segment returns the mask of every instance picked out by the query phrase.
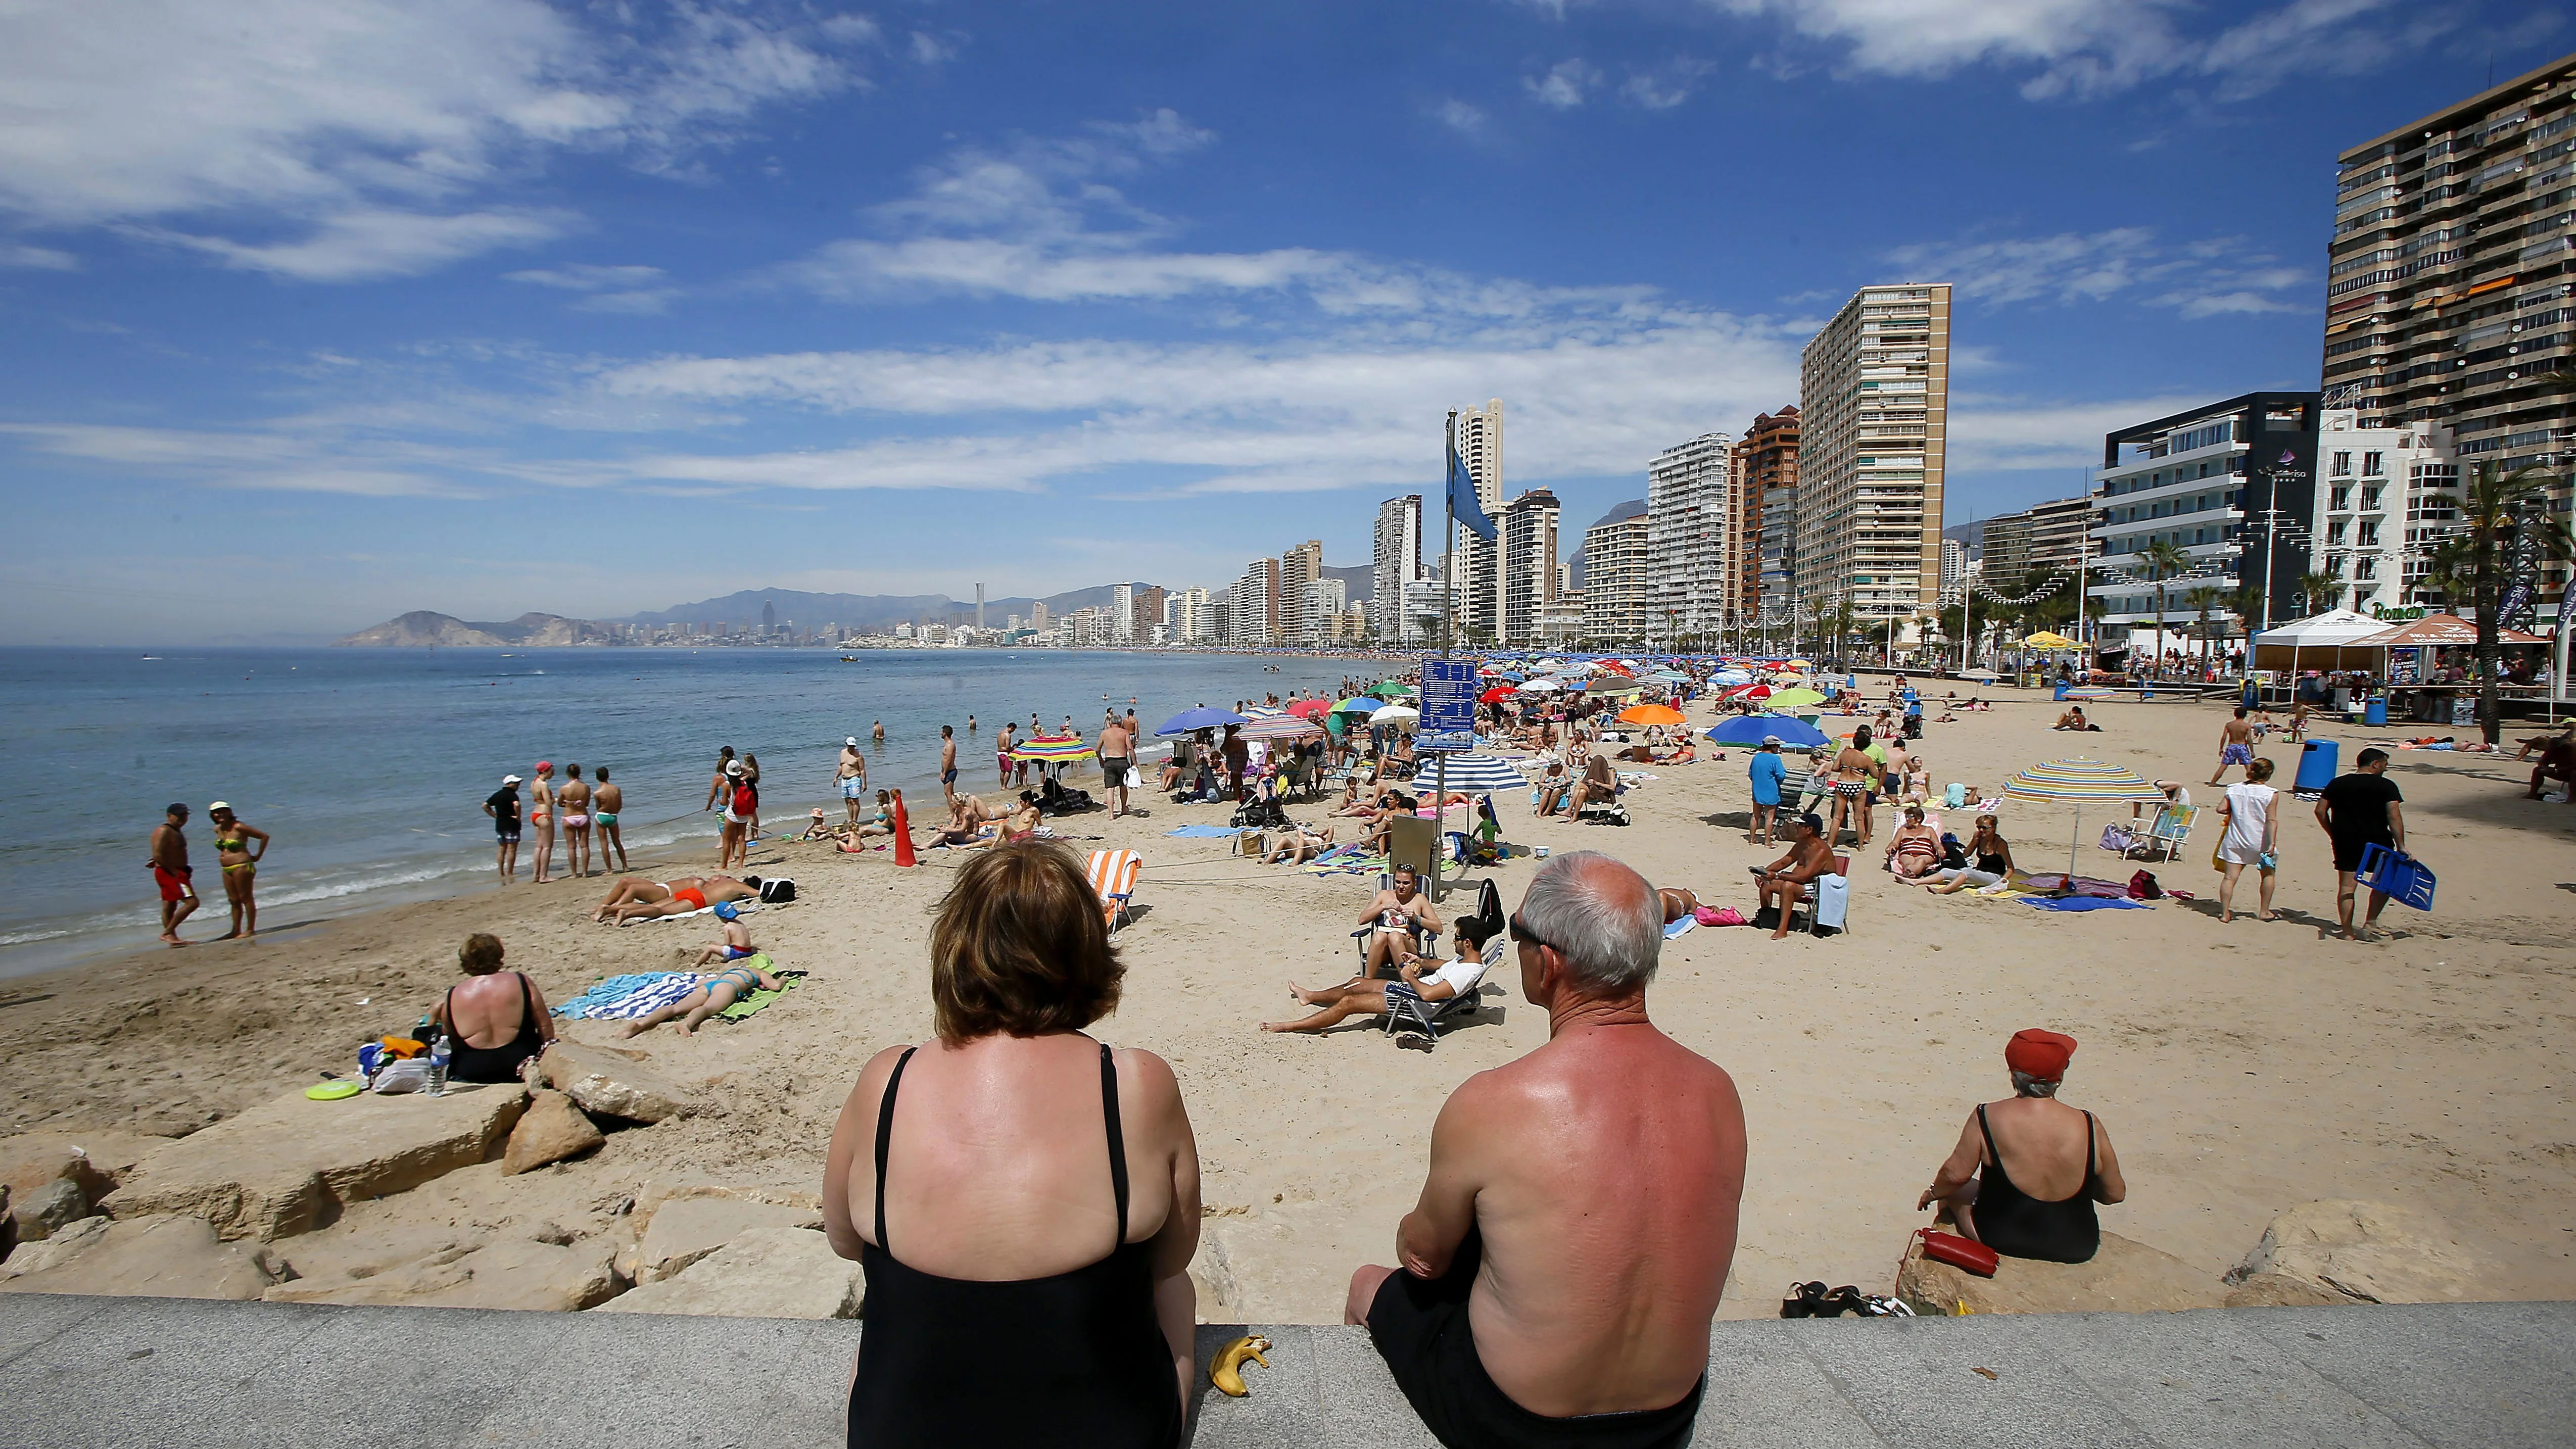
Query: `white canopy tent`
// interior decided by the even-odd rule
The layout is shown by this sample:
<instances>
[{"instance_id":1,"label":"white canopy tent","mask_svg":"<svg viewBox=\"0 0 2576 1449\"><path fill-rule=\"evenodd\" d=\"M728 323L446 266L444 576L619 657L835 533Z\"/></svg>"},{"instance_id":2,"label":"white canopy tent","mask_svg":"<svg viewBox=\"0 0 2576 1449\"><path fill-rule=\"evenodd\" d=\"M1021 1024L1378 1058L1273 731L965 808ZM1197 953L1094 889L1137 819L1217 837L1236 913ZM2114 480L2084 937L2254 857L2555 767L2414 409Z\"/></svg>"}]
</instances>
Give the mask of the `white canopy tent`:
<instances>
[{"instance_id":1,"label":"white canopy tent","mask_svg":"<svg viewBox=\"0 0 2576 1449\"><path fill-rule=\"evenodd\" d=\"M2305 619L2293 621L2255 635L2252 668L2296 670L2300 668L2335 669L2371 666L2377 662L2378 650L2363 643L2389 632L2389 623L2351 610L2336 609Z\"/></svg>"}]
</instances>

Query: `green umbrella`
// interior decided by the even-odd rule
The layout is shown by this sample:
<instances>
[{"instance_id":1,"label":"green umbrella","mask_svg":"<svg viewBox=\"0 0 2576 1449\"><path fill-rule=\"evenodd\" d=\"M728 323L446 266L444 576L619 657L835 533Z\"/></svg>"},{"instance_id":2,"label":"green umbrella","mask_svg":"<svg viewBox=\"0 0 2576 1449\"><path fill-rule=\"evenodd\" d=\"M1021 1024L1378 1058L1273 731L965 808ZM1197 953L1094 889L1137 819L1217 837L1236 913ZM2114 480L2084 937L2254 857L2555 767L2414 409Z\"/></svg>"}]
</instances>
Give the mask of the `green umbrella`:
<instances>
[{"instance_id":1,"label":"green umbrella","mask_svg":"<svg viewBox=\"0 0 2576 1449\"><path fill-rule=\"evenodd\" d=\"M1824 703L1825 696L1802 687L1770 695L1765 703L1767 709L1783 712L1793 711L1798 707Z\"/></svg>"},{"instance_id":2,"label":"green umbrella","mask_svg":"<svg viewBox=\"0 0 2576 1449\"><path fill-rule=\"evenodd\" d=\"M1370 692L1382 698L1389 699L1414 695L1418 692L1412 687L1391 679L1379 682Z\"/></svg>"}]
</instances>

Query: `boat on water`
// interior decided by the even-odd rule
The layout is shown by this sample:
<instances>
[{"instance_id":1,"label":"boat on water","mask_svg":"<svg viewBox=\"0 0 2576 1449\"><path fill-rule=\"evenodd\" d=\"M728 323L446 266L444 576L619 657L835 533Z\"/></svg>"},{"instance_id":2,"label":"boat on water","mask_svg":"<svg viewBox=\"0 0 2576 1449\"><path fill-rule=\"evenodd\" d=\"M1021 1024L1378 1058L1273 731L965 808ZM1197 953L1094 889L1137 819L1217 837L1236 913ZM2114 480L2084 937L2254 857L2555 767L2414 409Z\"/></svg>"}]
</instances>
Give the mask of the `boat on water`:
<instances>
[{"instance_id":1,"label":"boat on water","mask_svg":"<svg viewBox=\"0 0 2576 1449\"><path fill-rule=\"evenodd\" d=\"M839 662L860 662L857 656L849 654L843 654L839 656Z\"/></svg>"}]
</instances>

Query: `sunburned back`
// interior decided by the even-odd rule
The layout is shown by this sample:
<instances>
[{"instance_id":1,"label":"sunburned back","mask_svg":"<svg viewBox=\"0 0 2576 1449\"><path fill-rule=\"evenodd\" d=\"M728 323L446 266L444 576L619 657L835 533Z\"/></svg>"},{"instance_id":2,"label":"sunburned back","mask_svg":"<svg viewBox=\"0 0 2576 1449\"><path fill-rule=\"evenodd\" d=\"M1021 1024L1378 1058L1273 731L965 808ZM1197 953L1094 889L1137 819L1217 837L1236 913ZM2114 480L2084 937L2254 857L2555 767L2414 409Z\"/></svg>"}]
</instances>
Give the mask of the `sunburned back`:
<instances>
[{"instance_id":1,"label":"sunburned back","mask_svg":"<svg viewBox=\"0 0 2576 1449\"><path fill-rule=\"evenodd\" d=\"M521 978L517 972L502 971L487 975L470 977L458 983L448 995L449 1025L468 1046L487 1049L503 1045L516 1038L525 1020L525 1003Z\"/></svg>"},{"instance_id":2,"label":"sunburned back","mask_svg":"<svg viewBox=\"0 0 2576 1449\"><path fill-rule=\"evenodd\" d=\"M2016 1098L1986 1105L1987 1129L2014 1185L2027 1195L2042 1202L2060 1202L2074 1197L2084 1188L2087 1160L2087 1118L2080 1109L2048 1099Z\"/></svg>"},{"instance_id":3,"label":"sunburned back","mask_svg":"<svg viewBox=\"0 0 2576 1449\"><path fill-rule=\"evenodd\" d=\"M1734 1251L1745 1151L1741 1105L1725 1072L1642 1023L1572 1033L1470 1084L1501 1130L1483 1135L1475 1213L1485 1252L1469 1308L1477 1351L1492 1380L1522 1407L1550 1417L1660 1407L1681 1400L1705 1370L1708 1331Z\"/></svg>"},{"instance_id":4,"label":"sunburned back","mask_svg":"<svg viewBox=\"0 0 2576 1449\"><path fill-rule=\"evenodd\" d=\"M1102 1104L1099 1046L1089 1037L1069 1033L1029 1038L982 1038L955 1049L929 1043L915 1052L901 1079L888 1157L884 1232L898 1261L924 1274L980 1281L1015 1281L1069 1272L1104 1258L1120 1240ZM1172 1209L1172 1146L1153 1130L1163 1105L1149 1100L1136 1072L1119 1052L1119 1093L1131 1200L1124 1241L1143 1241L1158 1233ZM848 1190L851 1217L862 1236L876 1240L874 1158L865 1152L852 1160Z\"/></svg>"}]
</instances>

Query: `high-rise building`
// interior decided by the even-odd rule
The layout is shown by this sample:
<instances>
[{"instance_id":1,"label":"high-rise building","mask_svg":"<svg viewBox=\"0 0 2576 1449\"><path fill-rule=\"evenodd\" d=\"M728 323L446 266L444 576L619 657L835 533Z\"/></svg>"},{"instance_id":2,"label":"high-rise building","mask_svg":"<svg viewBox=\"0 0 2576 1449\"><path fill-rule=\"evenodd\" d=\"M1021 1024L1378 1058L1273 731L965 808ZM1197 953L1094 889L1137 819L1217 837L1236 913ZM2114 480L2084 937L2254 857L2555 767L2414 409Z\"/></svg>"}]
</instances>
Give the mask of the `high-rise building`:
<instances>
[{"instance_id":1,"label":"high-rise building","mask_svg":"<svg viewBox=\"0 0 2576 1449\"><path fill-rule=\"evenodd\" d=\"M2028 511L1994 515L1985 520L1981 532L1982 576L1998 591L2015 593L2032 568L2032 517Z\"/></svg>"},{"instance_id":2,"label":"high-rise building","mask_svg":"<svg viewBox=\"0 0 2576 1449\"><path fill-rule=\"evenodd\" d=\"M1413 621L1403 618L1404 587L1421 577L1421 521L1424 499L1419 495L1405 495L1383 501L1379 507L1373 538L1372 569L1372 596L1368 604L1376 637L1389 641L1410 641L1418 638Z\"/></svg>"},{"instance_id":3,"label":"high-rise building","mask_svg":"<svg viewBox=\"0 0 2576 1449\"><path fill-rule=\"evenodd\" d=\"M1558 577L1557 537L1559 502L1550 490L1535 488L1509 501L1496 516L1500 570L1493 638L1501 643L1542 643L1542 613L1556 598Z\"/></svg>"},{"instance_id":4,"label":"high-rise building","mask_svg":"<svg viewBox=\"0 0 2576 1449\"><path fill-rule=\"evenodd\" d=\"M1127 644L1134 642L1136 635L1134 624L1134 584L1123 582L1111 585L1111 597L1108 607L1108 642Z\"/></svg>"},{"instance_id":5,"label":"high-rise building","mask_svg":"<svg viewBox=\"0 0 2576 1449\"><path fill-rule=\"evenodd\" d=\"M1737 562L1737 592L1728 603L1739 625L1750 625L1761 615L1764 565L1771 551L1765 549L1764 518L1774 492L1796 488L1798 474L1799 408L1790 403L1775 413L1759 414L1733 452L1734 493L1729 546Z\"/></svg>"},{"instance_id":6,"label":"high-rise building","mask_svg":"<svg viewBox=\"0 0 2576 1449\"><path fill-rule=\"evenodd\" d=\"M1258 646L1279 642L1280 590L1280 560L1268 557L1252 559L1231 590L1228 640L1232 644Z\"/></svg>"},{"instance_id":7,"label":"high-rise building","mask_svg":"<svg viewBox=\"0 0 2576 1449\"><path fill-rule=\"evenodd\" d=\"M1217 636L1209 591L1201 586L1170 592L1165 599L1166 623L1170 625L1172 640L1183 643L1204 643Z\"/></svg>"},{"instance_id":8,"label":"high-rise building","mask_svg":"<svg viewBox=\"0 0 2576 1449\"><path fill-rule=\"evenodd\" d=\"M1337 577L1325 577L1306 582L1301 591L1299 618L1304 632L1296 642L1321 643L1333 640L1338 620L1346 605L1346 581Z\"/></svg>"},{"instance_id":9,"label":"high-rise building","mask_svg":"<svg viewBox=\"0 0 2576 1449\"><path fill-rule=\"evenodd\" d=\"M1939 586L1951 293L1948 283L1864 287L1808 342L1802 354L1795 588L1801 596L1853 603L1866 633L1872 621L1909 618L1934 606Z\"/></svg>"},{"instance_id":10,"label":"high-rise building","mask_svg":"<svg viewBox=\"0 0 2576 1449\"><path fill-rule=\"evenodd\" d=\"M1032 603L1030 626L1033 630L1044 631L1049 627L1050 613L1048 605L1040 600Z\"/></svg>"},{"instance_id":11,"label":"high-rise building","mask_svg":"<svg viewBox=\"0 0 2576 1449\"><path fill-rule=\"evenodd\" d=\"M763 634L775 633L777 617L774 603L764 601L761 617Z\"/></svg>"},{"instance_id":12,"label":"high-rise building","mask_svg":"<svg viewBox=\"0 0 2576 1449\"><path fill-rule=\"evenodd\" d=\"M1691 635L1715 633L1731 623L1729 603L1740 594L1739 563L1734 554L1736 503L1733 482L1733 439L1724 432L1710 432L1666 450L1650 464L1647 502L1658 609L1670 617L1657 619L1658 630Z\"/></svg>"},{"instance_id":13,"label":"high-rise building","mask_svg":"<svg viewBox=\"0 0 2576 1449\"><path fill-rule=\"evenodd\" d=\"M979 634L986 628L985 602L985 584L980 582L975 585L975 595L976 603L974 624Z\"/></svg>"},{"instance_id":14,"label":"high-rise building","mask_svg":"<svg viewBox=\"0 0 2576 1449\"><path fill-rule=\"evenodd\" d=\"M2185 599L2193 589L2263 588L2270 559L2268 605L2257 605L2257 624L2291 617L2310 550L2296 541L2312 532L2317 501L2316 472L2320 411L2315 392L2256 392L2106 434L2103 463L2092 498L2094 559L2087 571L2087 594L2103 604L2103 643L2115 648L2125 641L2152 649L2156 634L2173 645L2176 624L2199 614ZM2160 542L2177 546L2183 562L2168 572L2147 561L2149 549ZM2157 576L2166 582L2163 612L2158 615ZM1987 553L1991 571L1996 555L1991 521Z\"/></svg>"},{"instance_id":15,"label":"high-rise building","mask_svg":"<svg viewBox=\"0 0 2576 1449\"><path fill-rule=\"evenodd\" d=\"M1760 594L1758 626L1766 630L1793 624L1800 597L1796 580L1796 536L1798 489L1792 486L1767 491L1762 505L1757 572Z\"/></svg>"},{"instance_id":16,"label":"high-rise building","mask_svg":"<svg viewBox=\"0 0 2576 1449\"><path fill-rule=\"evenodd\" d=\"M1167 592L1163 587L1147 584L1134 585L1130 612L1132 639L1139 643L1152 642L1154 626L1164 621Z\"/></svg>"},{"instance_id":17,"label":"high-rise building","mask_svg":"<svg viewBox=\"0 0 2576 1449\"><path fill-rule=\"evenodd\" d=\"M1969 575L1967 549L1964 543L1956 539L1944 538L1941 543L1941 574L1944 590L1954 590L1963 586ZM1945 597L1944 606L1951 602Z\"/></svg>"},{"instance_id":18,"label":"high-rise building","mask_svg":"<svg viewBox=\"0 0 2576 1449\"><path fill-rule=\"evenodd\" d=\"M1499 540L1490 542L1460 526L1453 530L1454 565L1449 574L1453 612L1460 629L1476 629L1489 639L1498 621L1499 599L1498 560ZM1478 503L1490 519L1501 505L1503 485L1503 404L1495 398L1482 409L1469 408L1456 415L1455 443L1462 464L1474 480Z\"/></svg>"},{"instance_id":19,"label":"high-rise building","mask_svg":"<svg viewBox=\"0 0 2576 1449\"><path fill-rule=\"evenodd\" d=\"M2323 410L2308 568L2340 580L2334 598L2304 601L2311 610L2337 606L2370 613L2409 607L2440 607L2455 614L2465 602L2444 597L2428 580L2433 550L2462 529L2457 491L2460 471L2445 430L2428 422L2376 428L2363 427L2356 409L2327 407Z\"/></svg>"},{"instance_id":20,"label":"high-rise building","mask_svg":"<svg viewBox=\"0 0 2576 1449\"><path fill-rule=\"evenodd\" d=\"M1309 540L1284 552L1279 558L1278 589L1278 625L1276 638L1282 642L1310 642L1315 634L1315 620L1306 611L1308 586L1321 577L1322 546L1319 540Z\"/></svg>"},{"instance_id":21,"label":"high-rise building","mask_svg":"<svg viewBox=\"0 0 2576 1449\"><path fill-rule=\"evenodd\" d=\"M1582 551L1584 566L1582 633L1586 638L1602 642L1642 640L1646 634L1646 608L1653 593L1649 514L1599 522L1586 531Z\"/></svg>"},{"instance_id":22,"label":"high-rise building","mask_svg":"<svg viewBox=\"0 0 2576 1449\"><path fill-rule=\"evenodd\" d=\"M2576 178L2576 55L2570 55L2342 152L2329 261L2323 365L2324 407L2355 409L2355 427L2422 435L2426 423L2448 428L2460 465L2492 463L2506 470L2538 462L2558 473L2551 508L2562 517L2570 508L2566 464L2576 449L2576 397L2554 377L2576 328L2576 234L2568 226L2569 183ZM2543 565L2541 595L2559 598L2567 577L2564 564Z\"/></svg>"}]
</instances>

